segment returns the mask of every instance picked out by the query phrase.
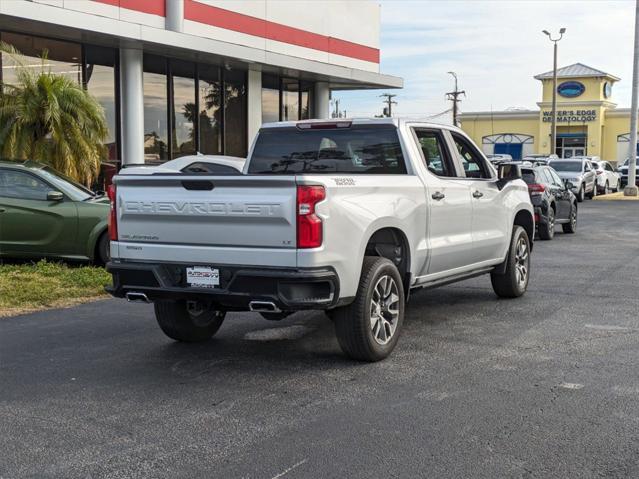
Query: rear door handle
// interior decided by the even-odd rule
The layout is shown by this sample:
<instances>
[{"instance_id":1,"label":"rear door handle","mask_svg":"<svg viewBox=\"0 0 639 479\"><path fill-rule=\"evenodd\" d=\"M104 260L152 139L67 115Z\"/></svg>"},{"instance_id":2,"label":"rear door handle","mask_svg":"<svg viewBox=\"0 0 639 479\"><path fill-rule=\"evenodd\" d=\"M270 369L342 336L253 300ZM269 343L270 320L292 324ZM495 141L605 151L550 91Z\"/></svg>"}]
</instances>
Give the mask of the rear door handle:
<instances>
[{"instance_id":1,"label":"rear door handle","mask_svg":"<svg viewBox=\"0 0 639 479\"><path fill-rule=\"evenodd\" d=\"M0 207L0 213L4 212L7 210L4 208Z\"/></svg>"},{"instance_id":2,"label":"rear door handle","mask_svg":"<svg viewBox=\"0 0 639 479\"><path fill-rule=\"evenodd\" d=\"M477 190L473 193L473 197L476 198L480 198L484 196L483 193L482 193L478 190Z\"/></svg>"},{"instance_id":3,"label":"rear door handle","mask_svg":"<svg viewBox=\"0 0 639 479\"><path fill-rule=\"evenodd\" d=\"M438 191L434 193L431 196L433 199L438 201L444 199L445 197L446 196L442 193Z\"/></svg>"}]
</instances>

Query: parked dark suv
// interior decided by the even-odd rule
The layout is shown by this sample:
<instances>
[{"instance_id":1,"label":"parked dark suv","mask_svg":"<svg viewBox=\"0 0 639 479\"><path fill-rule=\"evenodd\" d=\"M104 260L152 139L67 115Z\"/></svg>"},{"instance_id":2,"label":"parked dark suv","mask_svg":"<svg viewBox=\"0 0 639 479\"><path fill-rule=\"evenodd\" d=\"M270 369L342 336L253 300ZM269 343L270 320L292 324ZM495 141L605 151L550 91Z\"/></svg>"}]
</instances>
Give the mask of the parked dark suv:
<instances>
[{"instance_id":1,"label":"parked dark suv","mask_svg":"<svg viewBox=\"0 0 639 479\"><path fill-rule=\"evenodd\" d=\"M563 229L564 233L575 233L577 225L577 198L571 190L573 185L568 182L564 183L558 175L551 167L542 165L521 168L523 179L528 185L531 201L533 205L539 237L544 240L549 240L553 238L556 224L561 224Z\"/></svg>"}]
</instances>

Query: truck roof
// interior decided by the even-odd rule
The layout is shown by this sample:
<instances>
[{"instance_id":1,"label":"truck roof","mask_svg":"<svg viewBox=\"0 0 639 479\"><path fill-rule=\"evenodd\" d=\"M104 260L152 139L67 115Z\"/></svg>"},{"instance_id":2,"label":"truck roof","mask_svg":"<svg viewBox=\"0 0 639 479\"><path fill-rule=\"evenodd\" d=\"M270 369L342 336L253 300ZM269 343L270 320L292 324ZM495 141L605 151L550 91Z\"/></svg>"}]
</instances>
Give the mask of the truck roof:
<instances>
[{"instance_id":1,"label":"truck roof","mask_svg":"<svg viewBox=\"0 0 639 479\"><path fill-rule=\"evenodd\" d=\"M440 129L446 129L456 131L462 131L461 129L452 125L431 122L427 120L398 118L395 117L391 118L359 118L342 118L320 119L264 123L262 129L289 127L294 127L301 124L328 123L344 123L349 122L354 125L393 125L398 128L406 124L418 124L421 126Z\"/></svg>"}]
</instances>

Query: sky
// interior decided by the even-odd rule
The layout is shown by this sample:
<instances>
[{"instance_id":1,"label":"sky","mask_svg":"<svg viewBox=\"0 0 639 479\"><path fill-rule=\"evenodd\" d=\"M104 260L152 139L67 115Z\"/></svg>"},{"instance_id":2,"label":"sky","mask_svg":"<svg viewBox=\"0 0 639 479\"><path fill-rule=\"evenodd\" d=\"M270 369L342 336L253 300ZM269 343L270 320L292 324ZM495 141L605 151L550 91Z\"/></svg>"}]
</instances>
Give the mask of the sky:
<instances>
[{"instance_id":1,"label":"sky","mask_svg":"<svg viewBox=\"0 0 639 479\"><path fill-rule=\"evenodd\" d=\"M621 81L614 85L612 99L620 107L629 107L631 98L634 15L634 0L381 0L381 73L402 77L405 83L402 90L380 90L333 93L333 98L340 98L340 110L346 110L348 116L370 116L381 113L382 101L379 95L385 92L397 94L393 116L423 118L438 114L450 108L450 102L445 101L445 93L453 90L455 80L446 72L455 71L459 79L459 88L467 92L460 106L462 111L496 111L511 108L536 109L541 95L541 83L532 76L552 69L552 44L542 30L556 34L562 26L568 29L559 44L558 67L579 62L620 77ZM450 115L446 114L433 120L450 122Z\"/></svg>"}]
</instances>

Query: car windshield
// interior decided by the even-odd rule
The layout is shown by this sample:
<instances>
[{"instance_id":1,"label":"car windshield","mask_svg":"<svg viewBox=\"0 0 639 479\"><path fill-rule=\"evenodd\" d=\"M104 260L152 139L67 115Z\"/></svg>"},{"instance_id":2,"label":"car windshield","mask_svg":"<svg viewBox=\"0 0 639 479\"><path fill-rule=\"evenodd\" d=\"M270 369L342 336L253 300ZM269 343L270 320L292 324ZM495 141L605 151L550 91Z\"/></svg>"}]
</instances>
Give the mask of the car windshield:
<instances>
[{"instance_id":1,"label":"car windshield","mask_svg":"<svg viewBox=\"0 0 639 479\"><path fill-rule=\"evenodd\" d=\"M582 172L582 161L554 161L549 165L557 171L562 172Z\"/></svg>"},{"instance_id":2,"label":"car windshield","mask_svg":"<svg viewBox=\"0 0 639 479\"><path fill-rule=\"evenodd\" d=\"M96 194L89 189L53 169L48 166L46 166L38 170L42 177L71 197L77 201L83 201L96 196Z\"/></svg>"}]
</instances>

